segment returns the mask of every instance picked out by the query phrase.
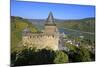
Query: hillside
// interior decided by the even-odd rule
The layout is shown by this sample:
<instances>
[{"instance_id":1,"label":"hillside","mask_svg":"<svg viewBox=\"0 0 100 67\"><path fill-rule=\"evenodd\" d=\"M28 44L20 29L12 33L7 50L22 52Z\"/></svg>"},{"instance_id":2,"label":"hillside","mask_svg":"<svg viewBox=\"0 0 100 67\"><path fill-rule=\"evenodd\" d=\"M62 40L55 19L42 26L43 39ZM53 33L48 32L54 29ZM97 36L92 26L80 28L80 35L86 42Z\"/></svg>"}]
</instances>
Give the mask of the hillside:
<instances>
[{"instance_id":1,"label":"hillside","mask_svg":"<svg viewBox=\"0 0 100 67\"><path fill-rule=\"evenodd\" d=\"M89 32L93 32L94 34L95 28L95 18L84 18L86 19L73 20L66 20L61 23L58 23L56 22L58 26L59 27L63 28L67 28L81 31Z\"/></svg>"},{"instance_id":2,"label":"hillside","mask_svg":"<svg viewBox=\"0 0 100 67\"><path fill-rule=\"evenodd\" d=\"M11 16L11 47L12 51L17 49L18 45L21 41L22 35L22 30L28 27L31 31L32 32L37 32L37 28L31 23L25 19L21 18L22 17L17 17Z\"/></svg>"},{"instance_id":3,"label":"hillside","mask_svg":"<svg viewBox=\"0 0 100 67\"><path fill-rule=\"evenodd\" d=\"M63 30L68 32L70 36L76 36L74 37L79 36L84 36L84 38L92 41L93 43L95 40L95 18L83 18L85 19L73 20L66 20L61 23L57 23L56 21L58 28L65 29Z\"/></svg>"},{"instance_id":4,"label":"hillside","mask_svg":"<svg viewBox=\"0 0 100 67\"><path fill-rule=\"evenodd\" d=\"M94 34L95 30L95 18L93 17L89 17L91 18L86 18L74 20L73 19L69 20L64 19L66 20L59 19L55 19L56 25L57 23L58 28L66 28L73 29L81 31L89 32L93 32ZM45 21L45 19L29 19L27 20L33 24L37 25L38 26L43 26Z\"/></svg>"}]
</instances>

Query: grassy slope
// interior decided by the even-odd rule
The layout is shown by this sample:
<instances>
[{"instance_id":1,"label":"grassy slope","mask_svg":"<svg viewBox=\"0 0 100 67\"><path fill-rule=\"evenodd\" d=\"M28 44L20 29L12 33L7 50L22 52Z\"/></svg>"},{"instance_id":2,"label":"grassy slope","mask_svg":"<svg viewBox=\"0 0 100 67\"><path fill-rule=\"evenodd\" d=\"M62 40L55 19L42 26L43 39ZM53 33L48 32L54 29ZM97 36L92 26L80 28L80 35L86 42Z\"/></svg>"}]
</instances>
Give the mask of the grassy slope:
<instances>
[{"instance_id":1,"label":"grassy slope","mask_svg":"<svg viewBox=\"0 0 100 67\"><path fill-rule=\"evenodd\" d=\"M26 20L22 18L18 17L16 17L12 16L11 19L11 50L13 51L17 49L18 45L21 41L22 35L22 30L26 28L26 27L30 27L29 28L32 32L36 32L37 30L34 25L33 25Z\"/></svg>"}]
</instances>

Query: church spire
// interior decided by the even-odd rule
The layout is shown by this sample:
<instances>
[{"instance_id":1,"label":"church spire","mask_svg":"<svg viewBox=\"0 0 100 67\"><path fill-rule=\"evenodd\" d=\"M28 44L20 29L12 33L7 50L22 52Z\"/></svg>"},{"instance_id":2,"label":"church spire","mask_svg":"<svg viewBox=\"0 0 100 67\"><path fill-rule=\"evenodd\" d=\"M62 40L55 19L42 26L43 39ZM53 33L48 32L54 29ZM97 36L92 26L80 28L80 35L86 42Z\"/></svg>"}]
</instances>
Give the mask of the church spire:
<instances>
[{"instance_id":1,"label":"church spire","mask_svg":"<svg viewBox=\"0 0 100 67\"><path fill-rule=\"evenodd\" d=\"M46 25L56 25L54 22L54 20L52 12L50 12L45 24Z\"/></svg>"}]
</instances>

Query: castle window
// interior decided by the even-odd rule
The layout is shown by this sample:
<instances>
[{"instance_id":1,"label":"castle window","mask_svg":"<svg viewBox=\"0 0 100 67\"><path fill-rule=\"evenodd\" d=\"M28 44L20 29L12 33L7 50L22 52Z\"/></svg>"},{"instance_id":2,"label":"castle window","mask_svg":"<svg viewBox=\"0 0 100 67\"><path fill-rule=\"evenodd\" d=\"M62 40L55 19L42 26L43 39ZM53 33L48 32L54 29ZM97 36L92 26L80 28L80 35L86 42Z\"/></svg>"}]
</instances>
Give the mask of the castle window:
<instances>
[{"instance_id":1,"label":"castle window","mask_svg":"<svg viewBox=\"0 0 100 67\"><path fill-rule=\"evenodd\" d=\"M54 35L51 36L54 38Z\"/></svg>"},{"instance_id":2,"label":"castle window","mask_svg":"<svg viewBox=\"0 0 100 67\"><path fill-rule=\"evenodd\" d=\"M32 38L31 35L30 38Z\"/></svg>"}]
</instances>

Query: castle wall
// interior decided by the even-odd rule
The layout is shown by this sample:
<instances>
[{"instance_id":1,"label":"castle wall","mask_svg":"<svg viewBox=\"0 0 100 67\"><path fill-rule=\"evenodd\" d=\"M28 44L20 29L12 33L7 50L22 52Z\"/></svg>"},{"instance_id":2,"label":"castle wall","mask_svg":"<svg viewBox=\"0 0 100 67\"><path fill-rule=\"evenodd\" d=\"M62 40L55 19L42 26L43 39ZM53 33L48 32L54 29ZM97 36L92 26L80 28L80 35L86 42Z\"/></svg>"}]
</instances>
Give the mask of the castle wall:
<instances>
[{"instance_id":1,"label":"castle wall","mask_svg":"<svg viewBox=\"0 0 100 67\"><path fill-rule=\"evenodd\" d=\"M59 42L58 43L59 39L59 36L55 34L50 35L42 34L32 34L24 36L23 35L22 41L23 39L23 45L25 46L32 47L36 47L37 49L50 48L48 49L58 50L58 46Z\"/></svg>"}]
</instances>

